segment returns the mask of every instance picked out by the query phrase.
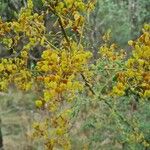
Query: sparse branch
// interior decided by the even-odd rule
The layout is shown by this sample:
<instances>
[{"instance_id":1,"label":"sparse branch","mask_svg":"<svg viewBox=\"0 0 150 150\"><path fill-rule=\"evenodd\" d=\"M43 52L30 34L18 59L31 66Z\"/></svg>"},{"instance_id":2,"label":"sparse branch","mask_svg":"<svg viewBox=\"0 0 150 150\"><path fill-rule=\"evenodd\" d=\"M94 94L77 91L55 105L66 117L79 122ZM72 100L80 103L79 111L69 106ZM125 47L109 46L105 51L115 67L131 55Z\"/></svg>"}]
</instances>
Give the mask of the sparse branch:
<instances>
[{"instance_id":1,"label":"sparse branch","mask_svg":"<svg viewBox=\"0 0 150 150\"><path fill-rule=\"evenodd\" d=\"M57 12L50 6L49 7L52 13L58 17L58 22L61 28L61 30L66 40L70 47L70 42L68 38L67 34L63 26L63 24L61 18Z\"/></svg>"}]
</instances>

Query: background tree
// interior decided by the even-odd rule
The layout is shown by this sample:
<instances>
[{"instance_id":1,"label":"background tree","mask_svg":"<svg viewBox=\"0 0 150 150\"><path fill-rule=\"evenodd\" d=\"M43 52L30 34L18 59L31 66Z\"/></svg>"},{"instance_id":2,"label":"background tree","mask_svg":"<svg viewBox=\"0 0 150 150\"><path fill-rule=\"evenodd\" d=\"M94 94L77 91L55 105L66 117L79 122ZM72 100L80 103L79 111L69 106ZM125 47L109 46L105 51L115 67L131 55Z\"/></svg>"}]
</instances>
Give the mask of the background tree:
<instances>
[{"instance_id":1,"label":"background tree","mask_svg":"<svg viewBox=\"0 0 150 150\"><path fill-rule=\"evenodd\" d=\"M87 31L87 36L85 36L87 41L87 46L92 47L96 57L96 53L97 53L96 47L102 43L102 37L107 30L111 30L112 34L112 40L116 42L120 46L124 48L128 47L126 43L130 39L136 39L139 35L142 27L144 23L148 23L150 20L150 0L144 0L146 1L140 0L98 0L96 6L95 10L88 16Z\"/></svg>"}]
</instances>

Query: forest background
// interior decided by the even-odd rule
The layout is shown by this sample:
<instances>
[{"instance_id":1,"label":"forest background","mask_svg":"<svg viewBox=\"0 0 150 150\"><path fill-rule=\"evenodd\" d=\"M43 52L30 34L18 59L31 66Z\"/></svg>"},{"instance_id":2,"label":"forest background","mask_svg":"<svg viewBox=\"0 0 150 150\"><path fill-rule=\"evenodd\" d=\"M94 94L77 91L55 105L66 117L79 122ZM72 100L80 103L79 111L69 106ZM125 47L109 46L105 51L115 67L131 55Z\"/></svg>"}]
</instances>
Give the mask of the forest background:
<instances>
[{"instance_id":1,"label":"forest background","mask_svg":"<svg viewBox=\"0 0 150 150\"><path fill-rule=\"evenodd\" d=\"M97 101L91 102L92 97L90 92L87 95L87 91L82 95L79 94L75 105L74 116L77 120L77 129L73 133L72 137L73 149L90 149L94 150L105 149L126 149L140 150L147 149L150 140L150 126L149 128L150 120L149 118L150 114L150 106L148 100L140 103L135 104L133 99L137 98L136 96L122 97L117 101L110 102L112 107L111 108L101 101L100 105ZM135 41L142 33L142 29L145 23L149 23L150 19L150 0L97 0L94 10L86 16L87 20L84 35L84 45L86 45L86 49L90 49L93 54L93 60L94 64L99 58L99 49L105 42L104 37L105 33L111 36L111 43L116 43L119 49L124 49L127 54L128 59L132 54L132 49L130 45L128 45L128 41L132 40ZM32 141L28 136L28 132L32 131L32 124L33 120L39 117L35 103L35 97L37 96L29 92L25 93L12 88L6 93L0 92L0 114L2 121L1 125L2 129L3 139L4 146L6 150L19 149L17 150L42 149L42 144L38 141ZM28 5L26 0L0 0L0 15L3 21L11 21L17 19L21 8ZM117 118L115 112L117 106L117 111L130 122L128 123L138 130L132 132L127 125L127 127ZM34 12L38 13L43 11L43 5L41 0L33 0L34 8ZM7 50L0 44L0 58L3 58L12 54L11 49ZM53 25L53 21L46 17L45 24L49 30L53 30L56 34L57 30ZM30 68L34 67L36 61L34 58L39 56L40 46L37 51L34 49L33 59L30 60L29 66ZM102 82L103 86L99 85L100 83L95 86L96 91L101 90L105 93L102 88L105 86L107 78L107 74L103 74L104 77L101 82ZM106 65L97 62L97 67L96 69L97 73L103 73L102 67ZM59 41L51 39L56 46ZM97 81L101 80L98 75L97 77ZM114 76L114 72L109 76ZM98 109L95 105L99 105ZM79 117L75 116L79 113ZM138 132L142 130L142 134ZM126 134L118 134L118 132L122 133ZM140 140L135 138L140 137Z\"/></svg>"}]
</instances>

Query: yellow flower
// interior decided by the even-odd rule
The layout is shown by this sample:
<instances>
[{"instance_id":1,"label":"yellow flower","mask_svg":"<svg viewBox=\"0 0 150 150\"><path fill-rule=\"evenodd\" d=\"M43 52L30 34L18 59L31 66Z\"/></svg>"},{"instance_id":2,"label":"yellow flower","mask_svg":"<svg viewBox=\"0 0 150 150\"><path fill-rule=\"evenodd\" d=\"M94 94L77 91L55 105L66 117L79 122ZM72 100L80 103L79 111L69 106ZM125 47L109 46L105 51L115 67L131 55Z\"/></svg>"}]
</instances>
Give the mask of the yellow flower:
<instances>
[{"instance_id":1,"label":"yellow flower","mask_svg":"<svg viewBox=\"0 0 150 150\"><path fill-rule=\"evenodd\" d=\"M21 52L21 56L24 58L26 58L28 54L27 51L26 52L25 50Z\"/></svg>"},{"instance_id":2,"label":"yellow flower","mask_svg":"<svg viewBox=\"0 0 150 150\"><path fill-rule=\"evenodd\" d=\"M7 66L6 64L6 69L10 72L14 69L12 68L13 66L9 64Z\"/></svg>"},{"instance_id":3,"label":"yellow flower","mask_svg":"<svg viewBox=\"0 0 150 150\"><path fill-rule=\"evenodd\" d=\"M58 59L58 55L56 53L52 53L51 57L50 57L52 61L56 62Z\"/></svg>"},{"instance_id":4,"label":"yellow flower","mask_svg":"<svg viewBox=\"0 0 150 150\"><path fill-rule=\"evenodd\" d=\"M56 134L60 136L64 134L65 130L61 128L59 128L56 130Z\"/></svg>"},{"instance_id":5,"label":"yellow flower","mask_svg":"<svg viewBox=\"0 0 150 150\"><path fill-rule=\"evenodd\" d=\"M49 72L49 68L48 65L44 64L46 65L44 65L41 67L41 71L47 72L48 70Z\"/></svg>"},{"instance_id":6,"label":"yellow flower","mask_svg":"<svg viewBox=\"0 0 150 150\"><path fill-rule=\"evenodd\" d=\"M0 64L0 71L1 73L4 69L4 65L2 64Z\"/></svg>"},{"instance_id":7,"label":"yellow flower","mask_svg":"<svg viewBox=\"0 0 150 150\"><path fill-rule=\"evenodd\" d=\"M45 77L44 80L45 84L48 83L49 83L50 79L49 77Z\"/></svg>"},{"instance_id":8,"label":"yellow flower","mask_svg":"<svg viewBox=\"0 0 150 150\"><path fill-rule=\"evenodd\" d=\"M133 45L133 41L131 39L129 42L128 40L128 45L132 46Z\"/></svg>"},{"instance_id":9,"label":"yellow flower","mask_svg":"<svg viewBox=\"0 0 150 150\"><path fill-rule=\"evenodd\" d=\"M42 58L45 59L47 59L51 53L51 50L45 50L42 54Z\"/></svg>"},{"instance_id":10,"label":"yellow flower","mask_svg":"<svg viewBox=\"0 0 150 150\"><path fill-rule=\"evenodd\" d=\"M125 86L121 83L119 82L114 88L113 86L112 95L114 95L123 96L125 93L124 89L125 91Z\"/></svg>"},{"instance_id":11,"label":"yellow flower","mask_svg":"<svg viewBox=\"0 0 150 150\"><path fill-rule=\"evenodd\" d=\"M8 81L6 80L4 80L0 82L0 89L5 91L6 90L7 90L8 85Z\"/></svg>"},{"instance_id":12,"label":"yellow flower","mask_svg":"<svg viewBox=\"0 0 150 150\"><path fill-rule=\"evenodd\" d=\"M53 90L47 91L49 90L45 90L44 93L44 99L46 102L50 100L54 97L55 94Z\"/></svg>"},{"instance_id":13,"label":"yellow flower","mask_svg":"<svg viewBox=\"0 0 150 150\"><path fill-rule=\"evenodd\" d=\"M30 82L26 83L25 88L26 91L30 90L32 86L32 84L33 83Z\"/></svg>"},{"instance_id":14,"label":"yellow flower","mask_svg":"<svg viewBox=\"0 0 150 150\"><path fill-rule=\"evenodd\" d=\"M144 93L144 97L150 97L150 90L146 90Z\"/></svg>"},{"instance_id":15,"label":"yellow flower","mask_svg":"<svg viewBox=\"0 0 150 150\"><path fill-rule=\"evenodd\" d=\"M35 103L36 106L40 108L43 104L41 100L36 100Z\"/></svg>"}]
</instances>

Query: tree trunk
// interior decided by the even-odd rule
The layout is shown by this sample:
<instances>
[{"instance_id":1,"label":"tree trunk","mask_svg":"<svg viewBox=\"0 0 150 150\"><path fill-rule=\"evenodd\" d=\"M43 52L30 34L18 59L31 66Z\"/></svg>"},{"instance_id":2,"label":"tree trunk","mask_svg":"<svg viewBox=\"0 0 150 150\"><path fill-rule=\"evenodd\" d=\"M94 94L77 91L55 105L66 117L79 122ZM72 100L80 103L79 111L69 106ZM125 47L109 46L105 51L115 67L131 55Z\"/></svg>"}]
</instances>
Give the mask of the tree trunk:
<instances>
[{"instance_id":1,"label":"tree trunk","mask_svg":"<svg viewBox=\"0 0 150 150\"><path fill-rule=\"evenodd\" d=\"M129 0L128 4L129 6L129 13L130 17L131 29L130 34L131 32L131 37L135 38L137 34L138 22L138 15L137 17L138 13L138 1L136 0Z\"/></svg>"},{"instance_id":2,"label":"tree trunk","mask_svg":"<svg viewBox=\"0 0 150 150\"><path fill-rule=\"evenodd\" d=\"M0 120L0 150L3 148L3 140L1 128L1 118Z\"/></svg>"}]
</instances>

